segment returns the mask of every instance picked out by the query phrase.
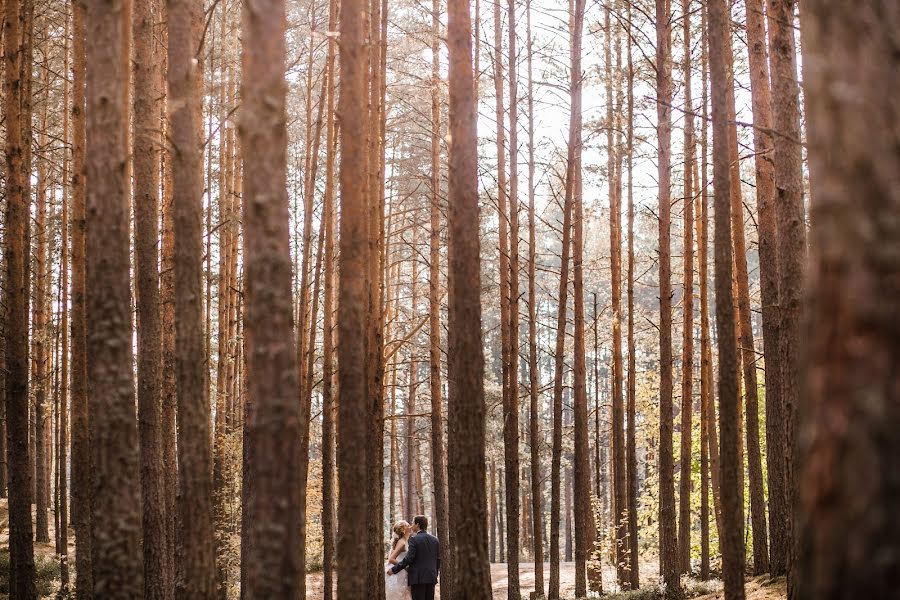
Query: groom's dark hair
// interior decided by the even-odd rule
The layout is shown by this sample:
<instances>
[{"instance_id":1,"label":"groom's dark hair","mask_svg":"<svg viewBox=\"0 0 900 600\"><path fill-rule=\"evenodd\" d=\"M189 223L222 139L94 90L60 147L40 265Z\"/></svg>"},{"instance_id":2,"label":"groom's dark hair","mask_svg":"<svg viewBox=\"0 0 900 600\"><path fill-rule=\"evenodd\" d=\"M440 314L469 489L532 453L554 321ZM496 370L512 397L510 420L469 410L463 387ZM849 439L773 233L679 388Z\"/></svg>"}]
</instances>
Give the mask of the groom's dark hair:
<instances>
[{"instance_id":1,"label":"groom's dark hair","mask_svg":"<svg viewBox=\"0 0 900 600\"><path fill-rule=\"evenodd\" d=\"M427 531L428 525L428 518L423 515L418 515L414 517L414 524L418 525L419 529L423 531Z\"/></svg>"}]
</instances>

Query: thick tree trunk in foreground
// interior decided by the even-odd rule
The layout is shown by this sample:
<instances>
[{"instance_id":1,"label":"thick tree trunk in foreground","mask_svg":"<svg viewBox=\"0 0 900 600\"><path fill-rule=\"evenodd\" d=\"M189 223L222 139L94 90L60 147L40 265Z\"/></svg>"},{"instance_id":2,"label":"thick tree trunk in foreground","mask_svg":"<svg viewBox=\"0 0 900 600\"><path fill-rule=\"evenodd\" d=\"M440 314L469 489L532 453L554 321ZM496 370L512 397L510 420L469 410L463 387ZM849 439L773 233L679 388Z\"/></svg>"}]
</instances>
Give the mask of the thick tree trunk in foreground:
<instances>
[{"instance_id":1,"label":"thick tree trunk in foreground","mask_svg":"<svg viewBox=\"0 0 900 600\"><path fill-rule=\"evenodd\" d=\"M5 259L7 270L5 283L6 325L6 409L7 458L9 474L9 545L10 549L9 572L9 592L11 598L29 600L37 598L33 549L31 508L32 498L32 484L29 463L28 336L28 283L27 272L29 261L30 201L26 186L30 171L25 159L23 127L30 128L32 123L23 119L21 109L22 97L28 87L22 75L23 53L22 43L24 14L28 9L17 2L7 2L5 6L4 41L5 74L4 79L4 114L6 121L6 174ZM24 70L26 79L31 77L31 68Z\"/></svg>"},{"instance_id":2,"label":"thick tree trunk in foreground","mask_svg":"<svg viewBox=\"0 0 900 600\"><path fill-rule=\"evenodd\" d=\"M673 440L673 407L671 246L670 236L671 218L670 186L671 180L671 104L672 100L671 63L671 26L667 0L656 0L656 66L658 161L658 175L659 197L658 207L659 225L660 379L660 412L658 468L660 484L659 504L660 571L665 583L667 596L677 595L679 587L674 487Z\"/></svg>"},{"instance_id":3,"label":"thick tree trunk in foreground","mask_svg":"<svg viewBox=\"0 0 900 600\"><path fill-rule=\"evenodd\" d=\"M810 305L806 331L810 361L800 410L799 483L798 566L793 598L827 600L894 597L900 583L900 524L894 511L900 500L900 369L900 288L898 252L900 248L900 136L897 129L900 57L895 44L900 18L895 2L874 0L853 5L825 0L805 2L801 13L804 75L808 110L810 175L812 179Z\"/></svg>"},{"instance_id":4,"label":"thick tree trunk in foreground","mask_svg":"<svg viewBox=\"0 0 900 600\"><path fill-rule=\"evenodd\" d=\"M125 108L121 102L109 100L122 98L128 79L121 56L125 49L125 30L131 24L122 22L123 3L92 0L87 5L86 59L87 73L86 146L92 149L86 164L87 200L86 218L88 223L85 248L87 270L86 285L87 322L90 326L87 342L91 444L92 515L91 544L94 594L99 597L118 598L140 597L143 593L143 564L138 442L132 363L132 335L127 172L127 161Z\"/></svg>"},{"instance_id":5,"label":"thick tree trunk in foreground","mask_svg":"<svg viewBox=\"0 0 900 600\"><path fill-rule=\"evenodd\" d=\"M202 199L203 187L201 165L199 97L197 87L198 69L195 63L198 42L193 28L196 12L202 9L197 0L168 0L168 106L170 131L168 137L172 146L176 348L178 443L178 481L176 559L176 595L190 594L197 598L214 598L216 588L212 480L212 460L209 407L207 401L206 353L201 296L201 284L203 248L202 231Z\"/></svg>"},{"instance_id":6,"label":"thick tree trunk in foreground","mask_svg":"<svg viewBox=\"0 0 900 600\"><path fill-rule=\"evenodd\" d=\"M293 599L299 592L303 574L299 560L300 490L295 479L284 475L297 472L300 459L300 409L294 336L284 334L292 330L291 266L288 225L289 221L286 179L287 144L285 103L286 95L283 67L285 57L284 32L286 24L284 0L271 0L255 4L255 11L245 4L243 15L242 90L242 116L239 122L239 136L244 150L246 198L243 204L247 297L246 324L249 392L244 427L244 473L252 473L252 488L244 493L249 504L243 518L243 536L247 543L242 552L243 573L242 596L246 598L280 597Z\"/></svg>"},{"instance_id":7,"label":"thick tree trunk in foreground","mask_svg":"<svg viewBox=\"0 0 900 600\"><path fill-rule=\"evenodd\" d=\"M709 15L709 54L712 89L713 163L715 206L715 266L716 326L719 354L719 390L722 458L720 479L723 527L719 531L723 549L725 593L729 599L740 600L744 599L744 579L743 510L739 486L740 476L739 383L737 379L738 362L732 289L731 200L731 175L729 167L728 94L733 93L728 87L728 69L726 53L730 50L727 10L725 0L711 0L708 5Z\"/></svg>"},{"instance_id":8,"label":"thick tree trunk in foreground","mask_svg":"<svg viewBox=\"0 0 900 600\"><path fill-rule=\"evenodd\" d=\"M160 382L161 354L158 254L159 230L159 164L156 150L159 121L158 90L158 57L154 50L153 23L155 2L146 1L135 4L133 16L133 65L135 90L132 127L136 262L137 291L138 373L138 402L140 446L143 542L145 577L144 597L149 600L171 597L172 580L166 555L166 506L163 498L164 488L162 464Z\"/></svg>"},{"instance_id":9,"label":"thick tree trunk in foreground","mask_svg":"<svg viewBox=\"0 0 900 600\"><path fill-rule=\"evenodd\" d=\"M449 309L448 372L449 389L448 416L448 483L450 510L450 538L457 540L468 539L468 543L459 545L453 555L454 593L458 598L484 598L490 595L490 569L486 536L471 536L471 531L483 531L486 521L485 476L485 411L483 381L484 363L481 326L480 277L480 250L477 172L476 101L472 68L472 43L469 4L466 0L448 0L447 42L449 53L449 130L451 142L449 153Z\"/></svg>"}]
</instances>

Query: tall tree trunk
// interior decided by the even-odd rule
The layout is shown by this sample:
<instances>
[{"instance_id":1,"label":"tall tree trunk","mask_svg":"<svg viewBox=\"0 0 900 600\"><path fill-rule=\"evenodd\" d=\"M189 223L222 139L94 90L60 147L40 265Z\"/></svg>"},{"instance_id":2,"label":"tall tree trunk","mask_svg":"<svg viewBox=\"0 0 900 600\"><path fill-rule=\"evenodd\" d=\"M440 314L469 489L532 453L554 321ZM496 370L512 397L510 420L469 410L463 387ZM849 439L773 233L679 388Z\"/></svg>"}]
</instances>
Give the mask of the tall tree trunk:
<instances>
[{"instance_id":1,"label":"tall tree trunk","mask_svg":"<svg viewBox=\"0 0 900 600\"><path fill-rule=\"evenodd\" d=\"M87 398L86 304L85 235L86 231L85 210L86 199L85 174L85 141L86 136L85 107L85 8L82 2L72 2L73 20L73 92L72 105L73 129L72 222L72 329L71 333L72 355L71 397L72 407L72 507L73 526L76 534L76 596L80 599L93 597L90 539L92 509L90 499L91 456Z\"/></svg>"},{"instance_id":2,"label":"tall tree trunk","mask_svg":"<svg viewBox=\"0 0 900 600\"><path fill-rule=\"evenodd\" d=\"M509 101L509 282L507 307L508 311L508 390L504 422L507 513L508 553L508 600L517 600L521 596L519 579L520 547L520 515L519 418L519 253L518 186L518 105L517 49L516 30L516 0L508 0L507 7L508 31Z\"/></svg>"},{"instance_id":3,"label":"tall tree trunk","mask_svg":"<svg viewBox=\"0 0 900 600\"><path fill-rule=\"evenodd\" d=\"M774 194L774 174L771 154L772 140L768 131L771 127L771 104L763 6L762 0L751 0L746 3L747 32L754 124L754 140L760 260L760 289L762 304L764 344L766 375L766 405L768 414L770 405L780 402L780 390L775 389L780 383L780 368L776 356L778 339L777 308L777 269L775 251ZM769 544L767 535L762 468L759 444L758 406L756 388L747 394L747 436L753 533L754 575L769 571ZM756 357L752 347L752 328L746 333L751 343L749 348L742 342L746 373L752 371L755 382ZM742 330L750 329L749 313L742 323ZM782 507L775 501L776 511Z\"/></svg>"},{"instance_id":4,"label":"tall tree trunk","mask_svg":"<svg viewBox=\"0 0 900 600\"><path fill-rule=\"evenodd\" d=\"M806 228L804 216L802 157L799 97L794 26L794 0L768 0L767 9L770 72L772 85L773 135L775 191L776 251L778 262L778 303L780 315L780 334L778 352L781 380L779 404L781 418L766 423L775 429L769 435L780 442L769 448L769 454L777 459L769 468L775 468L778 485L770 489L770 496L777 495L784 508L783 519L773 532L773 550L777 556L770 569L773 576L791 572L796 549L791 507L796 505L794 445L797 416L796 411L800 396L800 329L804 266L806 253ZM789 577L789 588L793 586L794 577ZM777 472L782 467L783 474Z\"/></svg>"},{"instance_id":5,"label":"tall tree trunk","mask_svg":"<svg viewBox=\"0 0 900 600\"><path fill-rule=\"evenodd\" d=\"M536 254L535 199L534 184L535 176L534 131L533 56L533 42L531 30L531 0L527 0L526 18L528 96L528 209L529 253L528 257L529 359L528 367L530 408L529 415L530 466L535 580L535 592L540 596L544 596L544 538L542 476L540 453L540 371L538 366L536 268Z\"/></svg>"},{"instance_id":6,"label":"tall tree trunk","mask_svg":"<svg viewBox=\"0 0 900 600\"><path fill-rule=\"evenodd\" d=\"M133 64L135 86L132 131L134 169L133 174L134 197L137 293L138 377L138 402L140 447L143 543L145 578L144 597L148 599L163 599L171 596L172 580L166 555L166 506L163 500L163 471L162 466L160 384L161 349L158 257L159 227L159 156L155 149L159 114L157 57L154 45L153 30L156 2L138 2L133 13Z\"/></svg>"},{"instance_id":7,"label":"tall tree trunk","mask_svg":"<svg viewBox=\"0 0 900 600\"><path fill-rule=\"evenodd\" d=\"M367 76L365 34L365 0L342 0L339 47L341 82L338 112L341 116L340 137L341 156L340 171L340 189L341 205L339 247L338 331L338 378L340 389L338 424L338 465L340 500L338 507L338 534L337 545L339 597L361 600L368 597L367 553L359 551L359 534L368 531L370 519L381 519L370 514L366 499L366 487L368 412L366 365L366 328L368 289L366 278L359 275L368 269L366 179L366 134L369 123L366 92Z\"/></svg>"},{"instance_id":8,"label":"tall tree trunk","mask_svg":"<svg viewBox=\"0 0 900 600\"><path fill-rule=\"evenodd\" d=\"M35 542L49 543L49 526L48 517L49 501L48 486L50 474L47 466L46 439L49 433L48 425L52 409L48 410L47 399L50 376L48 366L50 330L47 313L48 290L47 285L48 278L47 207L47 170L45 158L40 154L37 160L36 179L33 265L32 292L31 378L33 387L34 425L34 450L33 454L35 498ZM40 83L43 90L39 120L40 130L38 137L38 148L45 148L47 143L47 108L49 81L49 69L43 69L44 74ZM46 27L42 27L41 37L46 38ZM24 68L31 68L30 64Z\"/></svg>"},{"instance_id":9,"label":"tall tree trunk","mask_svg":"<svg viewBox=\"0 0 900 600\"><path fill-rule=\"evenodd\" d=\"M168 0L168 108L171 130L168 137L172 146L175 300L178 443L178 489L176 559L176 595L189 593L199 598L214 598L216 590L212 482L212 456L210 438L210 418L207 394L206 362L197 358L205 355L206 347L203 327L202 286L203 235L202 228L202 150L200 146L200 98L197 93L198 70L195 64L198 48L193 23L202 7L196 0Z\"/></svg>"},{"instance_id":10,"label":"tall tree trunk","mask_svg":"<svg viewBox=\"0 0 900 600\"><path fill-rule=\"evenodd\" d=\"M693 175L694 153L694 135L691 66L690 0L682 0L683 20L685 113L684 136L684 180L683 301L682 378L681 401L681 430L678 534L678 573L690 573L691 543L691 500L693 463L692 454L693 386L693 335L694 299L693 280L694 264L693 231L694 223L693 202L694 186Z\"/></svg>"},{"instance_id":11,"label":"tall tree trunk","mask_svg":"<svg viewBox=\"0 0 900 600\"><path fill-rule=\"evenodd\" d=\"M810 175L812 181L810 303L806 331L810 361L800 408L801 424L797 482L801 487L797 532L799 553L793 597L801 599L875 598L896 595L900 562L900 524L892 513L900 497L900 438L895 434L900 426L900 378L897 367L900 350L897 252L900 240L896 217L900 210L900 139L896 130L899 58L894 34L900 26L896 3L874 0L853 6L827 1L806 2L801 13L804 85L807 93Z\"/></svg>"},{"instance_id":12,"label":"tall tree trunk","mask_svg":"<svg viewBox=\"0 0 900 600\"><path fill-rule=\"evenodd\" d=\"M780 333L778 298L778 278L776 249L777 235L775 220L775 191L773 155L771 92L765 26L764 2L760 0L747 0L746 5L747 36L754 128L755 176L758 220L758 247L760 266L760 288L765 366L765 395L768 484L770 490L780 490L784 471L784 456L780 449L780 441L776 436L782 425L774 423L782 418L781 401L781 367L778 357ZM776 568L783 573L786 555L783 542L785 522L788 516L782 492L768 494L769 524L772 533L767 554L766 571L774 563L781 565ZM758 566L757 545L754 541L754 570L762 573L762 564Z\"/></svg>"},{"instance_id":13,"label":"tall tree trunk","mask_svg":"<svg viewBox=\"0 0 900 600\"><path fill-rule=\"evenodd\" d=\"M286 99L284 74L286 17L284 0L272 0L252 11L246 5L243 14L242 92L242 116L238 124L241 147L246 150L246 200L243 204L246 270L248 298L246 320L249 397L245 414L244 438L245 447L244 474L252 472L251 488L245 492L248 504L243 515L242 563L248 563L242 583L242 595L246 598L269 597L293 598L299 595L304 574L302 570L299 531L302 515L297 481L282 474L296 472L303 458L300 453L301 410L297 400L299 395L295 346L290 332L292 319L291 270L288 229Z\"/></svg>"},{"instance_id":14,"label":"tall tree trunk","mask_svg":"<svg viewBox=\"0 0 900 600\"><path fill-rule=\"evenodd\" d=\"M710 575L709 495L711 463L710 458L711 435L710 430L715 429L714 420L711 416L713 399L711 393L711 354L709 330L708 289L708 177L707 151L708 145L708 114L706 30L706 12L704 7L701 13L702 28L701 53L702 86L700 151L701 157L699 171L700 175L696 179L700 187L696 200L696 222L698 253L698 279L700 314L700 435L701 455L700 459L701 479L701 553L700 576L703 581L708 580ZM717 488L713 485L713 494L717 495Z\"/></svg>"},{"instance_id":15,"label":"tall tree trunk","mask_svg":"<svg viewBox=\"0 0 900 600\"><path fill-rule=\"evenodd\" d=\"M613 67L611 55L612 38L611 9L606 7L604 19L606 42L604 50L607 106L606 117L607 169L610 209L610 255L612 310L612 371L611 424L613 463L613 524L615 532L615 556L617 579L620 588L627 589L630 585L630 578L628 558L628 531L626 494L627 480L626 470L623 386L621 282L622 277L621 254L621 197L615 181L616 155L614 147L614 132Z\"/></svg>"},{"instance_id":16,"label":"tall tree trunk","mask_svg":"<svg viewBox=\"0 0 900 600\"><path fill-rule=\"evenodd\" d=\"M471 531L481 531L486 521L485 472L485 406L483 382L484 366L481 325L480 278L480 249L477 170L476 100L472 67L472 38L468 2L464 0L448 0L447 42L449 53L449 136L452 141L449 152L448 202L449 257L448 422L448 475L450 539L471 540L452 554L454 580L451 587L458 597L482 598L490 595L490 570L486 537L471 538Z\"/></svg>"},{"instance_id":17,"label":"tall tree trunk","mask_svg":"<svg viewBox=\"0 0 900 600\"><path fill-rule=\"evenodd\" d=\"M123 22L123 4L91 0L87 5L86 59L87 77L86 144L92 151L86 163L87 198L86 205L87 228L85 242L87 323L91 326L87 341L89 396L88 400L92 455L91 498L93 508L91 538L94 593L100 596L139 597L143 594L143 564L141 546L141 500L139 482L138 430L135 415L133 371L128 202L125 106L121 101L128 79L121 56L125 49L125 31L131 22Z\"/></svg>"},{"instance_id":18,"label":"tall tree trunk","mask_svg":"<svg viewBox=\"0 0 900 600\"><path fill-rule=\"evenodd\" d=\"M6 307L6 338L8 342L6 356L6 416L7 458L9 473L9 591L11 599L37 599L31 518L32 486L29 464L28 328L28 261L30 250L30 196L27 192L26 181L31 176L25 146L28 137L23 130L31 127L30 117L26 120L23 116L22 104L32 70L22 68L25 56L23 37L30 35L25 17L29 9L30 0L23 2L6 2L4 29L4 114L6 121L6 213L5 217Z\"/></svg>"},{"instance_id":19,"label":"tall tree trunk","mask_svg":"<svg viewBox=\"0 0 900 600\"><path fill-rule=\"evenodd\" d=\"M176 429L177 395L175 317L175 265L173 153L167 144L161 154L161 169L162 173L161 192L162 209L161 222L161 261L160 284L162 367L162 397L161 401L162 433L162 449L164 476L164 499L166 507L166 555L168 563L167 572L174 578L175 574L176 520L178 475ZM168 116L168 107L171 101L167 96L161 111L161 125L167 138L172 129ZM161 87L167 85L168 60L166 53L162 53L163 69L161 75ZM161 2L160 7L167 17L167 7ZM161 35L167 40L165 27Z\"/></svg>"},{"instance_id":20,"label":"tall tree trunk","mask_svg":"<svg viewBox=\"0 0 900 600\"><path fill-rule=\"evenodd\" d=\"M551 460L550 570L548 600L557 600L560 596L560 550L559 545L561 506L561 471L562 449L564 367L565 363L565 344L567 320L569 265L569 255L571 244L573 189L571 173L575 168L574 149L570 138L565 185L560 271L557 300L558 304L555 343L554 368L552 453ZM570 137L572 128L570 124Z\"/></svg>"},{"instance_id":21,"label":"tall tree trunk","mask_svg":"<svg viewBox=\"0 0 900 600\"><path fill-rule=\"evenodd\" d=\"M660 378L660 431L658 460L659 484L659 517L660 571L665 583L666 595L670 597L678 594L679 587L676 525L675 514L673 448L673 393L672 326L671 243L670 238L671 216L670 188L671 178L671 105L672 99L671 66L671 27L668 0L656 0L656 67L658 159L659 218Z\"/></svg>"},{"instance_id":22,"label":"tall tree trunk","mask_svg":"<svg viewBox=\"0 0 900 600\"><path fill-rule=\"evenodd\" d=\"M709 237L708 192L708 78L708 49L707 4L701 12L703 93L702 105L701 174L700 185L701 189L700 200L701 200L699 246L701 254L697 257L700 264L701 336L701 394L703 394L703 381L706 381L706 398L707 438L705 444L709 452L710 474L715 519L717 526L717 531L721 532L721 516L719 474L719 459L715 404L713 392L714 379L712 369L712 352L709 319L708 260Z\"/></svg>"},{"instance_id":23,"label":"tall tree trunk","mask_svg":"<svg viewBox=\"0 0 900 600\"><path fill-rule=\"evenodd\" d=\"M440 196L441 180L440 145L440 0L432 0L432 26L431 49L432 53L431 126L431 180L429 282L429 350L430 368L429 375L431 402L431 469L433 481L434 507L438 536L442 546L445 565L443 577L443 592L448 597L452 597L453 573L445 567L453 564L448 558L451 551L451 541L449 535L447 473L444 445L442 407L440 332Z\"/></svg>"},{"instance_id":24,"label":"tall tree trunk","mask_svg":"<svg viewBox=\"0 0 900 600\"><path fill-rule=\"evenodd\" d=\"M735 114L733 54L729 35L726 41L726 46L730 80L728 97L729 143L732 194L731 199L732 236L734 253L734 278L736 293L736 325L739 336L739 350L743 370L744 390L746 402L746 421L744 425L746 434L747 459L754 556L754 573L759 574L768 571L768 549L761 453L759 438L759 416L758 389L756 371L756 354L752 326L743 205Z\"/></svg>"},{"instance_id":25,"label":"tall tree trunk","mask_svg":"<svg viewBox=\"0 0 900 600\"><path fill-rule=\"evenodd\" d=\"M323 335L322 400L323 404L322 439L322 503L324 600L333 600L335 549L335 502L336 498L335 479L335 409L333 329L334 325L334 276L335 254L334 167L336 151L336 124L334 106L335 84L335 40L329 37L327 58L326 159L326 182L322 217L325 221ZM337 21L337 0L330 0L329 5L329 31L333 31Z\"/></svg>"},{"instance_id":26,"label":"tall tree trunk","mask_svg":"<svg viewBox=\"0 0 900 600\"><path fill-rule=\"evenodd\" d=\"M369 7L368 71L369 121L365 136L368 144L365 175L367 179L367 276L369 281L367 311L367 399L368 403L366 480L369 517L367 523L368 529L367 572L369 579L368 586L372 597L379 599L384 597L384 577L381 571L383 563L383 441L384 419L383 384L384 365L383 352L383 285L382 252L385 202L381 181L383 173L382 161L384 149L380 129L383 100L381 81L381 0L370 0Z\"/></svg>"},{"instance_id":27,"label":"tall tree trunk","mask_svg":"<svg viewBox=\"0 0 900 600\"><path fill-rule=\"evenodd\" d=\"M65 19L64 46L64 72L66 76L63 81L63 138L61 186L62 200L60 234L60 321L61 349L59 363L60 391L59 399L57 460L58 498L57 546L56 551L60 559L60 589L64 594L69 592L70 580L68 558L68 530L69 524L68 499L69 413L68 399L69 381L69 192L69 136L69 110L70 103L69 70L69 46L70 23L67 15ZM5 322L0 329L5 336ZM3 454L1 460L5 462L5 454ZM0 396L0 405L4 404ZM4 487L0 481L0 490Z\"/></svg>"},{"instance_id":28,"label":"tall tree trunk","mask_svg":"<svg viewBox=\"0 0 900 600\"><path fill-rule=\"evenodd\" d=\"M709 19L709 54L712 90L713 152L713 178L715 201L715 268L716 322L719 356L719 390L722 458L720 479L722 510L722 527L720 531L724 563L723 572L727 597L736 600L744 599L744 582L743 509L739 484L740 480L739 385L737 378L738 359L736 346L734 308L732 297L732 262L731 227L732 187L729 154L728 94L732 93L729 84L727 55L730 51L730 34L727 8L724 0L712 0L708 3Z\"/></svg>"},{"instance_id":29,"label":"tall tree trunk","mask_svg":"<svg viewBox=\"0 0 900 600\"><path fill-rule=\"evenodd\" d=\"M585 597L587 593L586 565L594 539L594 530L590 496L590 464L588 442L589 419L587 405L584 306L584 279L583 275L584 231L581 161L582 147L582 91L583 81L581 61L582 47L582 32L585 8L585 0L574 0L573 22L570 29L572 42L571 53L570 89L571 97L570 121L569 160L575 162L570 172L572 179L573 217L574 333L574 464L573 468L575 512L575 592L577 597Z\"/></svg>"},{"instance_id":30,"label":"tall tree trunk","mask_svg":"<svg viewBox=\"0 0 900 600\"><path fill-rule=\"evenodd\" d=\"M627 285L628 318L627 327L628 351L628 374L626 443L627 501L630 589L638 589L640 585L638 542L637 500L638 492L636 434L636 359L634 305L634 201L633 197L634 115L634 68L632 54L632 41L631 24L632 6L629 1L627 11L626 37L628 41L627 64L627 142L628 200L628 252Z\"/></svg>"}]
</instances>

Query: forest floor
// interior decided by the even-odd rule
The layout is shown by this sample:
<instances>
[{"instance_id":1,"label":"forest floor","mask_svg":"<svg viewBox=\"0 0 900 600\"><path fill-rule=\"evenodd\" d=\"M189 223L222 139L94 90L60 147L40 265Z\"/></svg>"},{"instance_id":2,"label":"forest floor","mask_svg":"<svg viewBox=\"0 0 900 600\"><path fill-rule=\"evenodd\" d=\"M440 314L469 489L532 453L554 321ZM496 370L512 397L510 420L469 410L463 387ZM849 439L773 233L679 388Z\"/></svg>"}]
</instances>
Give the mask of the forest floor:
<instances>
[{"instance_id":1,"label":"forest floor","mask_svg":"<svg viewBox=\"0 0 900 600\"><path fill-rule=\"evenodd\" d=\"M60 568L53 542L47 543L36 542L34 546L39 590L42 597L48 597L59 588L59 578ZM784 578L773 580L765 576L747 580L747 600L786 600L786 595ZM6 499L0 499L0 598L6 598L8 567L8 508ZM491 569L493 600L506 600L508 592L508 574L507 565L503 563L492 563ZM722 600L724 596L719 582L700 583L692 581L687 584L690 597L702 600ZM574 598L575 563L563 561L560 565L561 593L563 598ZM520 583L524 599L534 590L534 567L532 563L522 562L520 568ZM307 600L320 600L323 596L322 573L307 574ZM645 587L657 577L656 564L650 561L642 561L641 577ZM616 573L613 567L606 566L603 575L604 589L608 591L614 586ZM657 597L648 590L647 594L612 595L607 597L633 600L646 600ZM73 565L74 555L74 538L70 531L69 560ZM544 563L545 586L549 578L549 563ZM51 514L50 537L54 539L54 525Z\"/></svg>"},{"instance_id":2,"label":"forest floor","mask_svg":"<svg viewBox=\"0 0 900 600\"><path fill-rule=\"evenodd\" d=\"M766 576L748 579L746 588L747 600L786 600L786 594L784 578L773 580ZM707 583L691 582L687 585L690 597L702 600L722 600L724 596L720 582L715 581ZM508 593L508 574L507 565L502 563L492 563L491 568L493 600L506 600ZM564 562L560 564L561 596L566 599L575 598L575 562ZM520 567L520 584L524 600L534 589L534 564L523 562ZM323 596L322 573L307 574L307 599L312 600L320 600ZM656 566L648 563L642 570L642 579L645 585L656 578ZM604 589L609 590L615 580L615 569L609 566L604 569ZM632 600L643 600L658 597L651 592L645 595L624 594L620 597ZM545 586L549 578L549 563L544 563ZM619 594L605 597L618 598ZM440 598L439 587L436 598Z\"/></svg>"}]
</instances>

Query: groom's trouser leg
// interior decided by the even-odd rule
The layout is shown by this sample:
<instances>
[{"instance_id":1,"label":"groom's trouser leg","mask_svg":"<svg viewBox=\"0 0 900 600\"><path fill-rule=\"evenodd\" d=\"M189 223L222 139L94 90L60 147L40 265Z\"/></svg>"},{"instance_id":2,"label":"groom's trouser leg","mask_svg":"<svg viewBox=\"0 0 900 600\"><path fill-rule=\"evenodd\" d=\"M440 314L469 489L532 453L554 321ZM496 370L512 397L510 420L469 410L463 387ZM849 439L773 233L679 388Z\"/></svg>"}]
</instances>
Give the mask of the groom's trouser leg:
<instances>
[{"instance_id":1,"label":"groom's trouser leg","mask_svg":"<svg viewBox=\"0 0 900 600\"><path fill-rule=\"evenodd\" d=\"M431 584L416 584L411 586L411 594L413 600L434 600L435 596L435 585Z\"/></svg>"}]
</instances>

